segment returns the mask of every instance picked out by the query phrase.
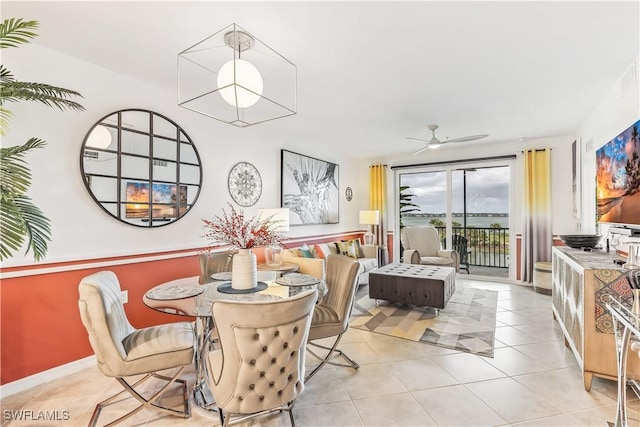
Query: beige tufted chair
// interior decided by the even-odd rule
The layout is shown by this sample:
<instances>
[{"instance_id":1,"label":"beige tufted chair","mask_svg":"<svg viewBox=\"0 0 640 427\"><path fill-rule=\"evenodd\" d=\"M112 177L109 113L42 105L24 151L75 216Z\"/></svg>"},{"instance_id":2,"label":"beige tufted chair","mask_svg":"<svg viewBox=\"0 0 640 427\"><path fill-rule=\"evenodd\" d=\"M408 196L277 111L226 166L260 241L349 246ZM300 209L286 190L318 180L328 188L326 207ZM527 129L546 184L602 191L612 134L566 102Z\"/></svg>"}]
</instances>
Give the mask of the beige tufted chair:
<instances>
[{"instance_id":1,"label":"beige tufted chair","mask_svg":"<svg viewBox=\"0 0 640 427\"><path fill-rule=\"evenodd\" d=\"M199 255L200 273L199 283L202 284L208 283L214 281L210 276L215 273L228 272L232 270L232 263L233 253L225 251L219 252L203 253Z\"/></svg>"},{"instance_id":2,"label":"beige tufted chair","mask_svg":"<svg viewBox=\"0 0 640 427\"><path fill-rule=\"evenodd\" d=\"M431 226L427 227L409 226L401 229L401 240L404 250L402 257L404 263L452 267L459 271L459 258L456 251L442 249L437 229Z\"/></svg>"},{"instance_id":3,"label":"beige tufted chair","mask_svg":"<svg viewBox=\"0 0 640 427\"><path fill-rule=\"evenodd\" d=\"M328 289L328 293L316 307L314 313L309 334L309 345L327 350L327 354L323 357L318 355L307 347L307 351L315 357L321 360L321 363L312 370L306 379L310 379L315 374L327 363L338 366L350 367L358 369L359 365L340 350L336 350L342 336L348 328L356 290L358 277L359 263L353 258L340 255L329 255L326 260L326 282ZM311 341L335 336L335 341L332 347L327 347ZM340 364L330 360L335 354L347 360L348 364Z\"/></svg>"},{"instance_id":4,"label":"beige tufted chair","mask_svg":"<svg viewBox=\"0 0 640 427\"><path fill-rule=\"evenodd\" d=\"M219 333L220 348L209 352L205 358L209 387L214 395L219 409L222 425L226 426L233 422L243 421L254 416L277 410L288 410L292 426L295 425L292 410L296 398L303 391L305 356L304 347L306 343L312 314L317 298L317 290L308 290L293 297L277 300L254 302L227 300L214 301L212 305L213 318Z\"/></svg>"},{"instance_id":5,"label":"beige tufted chair","mask_svg":"<svg viewBox=\"0 0 640 427\"><path fill-rule=\"evenodd\" d=\"M181 322L136 329L128 321L121 299L121 289L116 275L110 271L102 271L83 278L79 285L79 300L78 304L82 321L88 333L90 344L95 353L100 371L108 377L115 377L125 390L97 404L89 424L95 427L102 408L111 404L121 402L116 398L127 391L142 404L139 407L106 425L115 425L146 407L173 415L189 418L190 414L185 380L177 379L185 366L192 363L194 352L194 333L190 322ZM183 412L154 403L174 381L182 384L183 400ZM147 400L133 388L152 377L164 380L165 384ZM143 378L130 385L123 377L145 374ZM155 372L179 367L171 378Z\"/></svg>"}]
</instances>

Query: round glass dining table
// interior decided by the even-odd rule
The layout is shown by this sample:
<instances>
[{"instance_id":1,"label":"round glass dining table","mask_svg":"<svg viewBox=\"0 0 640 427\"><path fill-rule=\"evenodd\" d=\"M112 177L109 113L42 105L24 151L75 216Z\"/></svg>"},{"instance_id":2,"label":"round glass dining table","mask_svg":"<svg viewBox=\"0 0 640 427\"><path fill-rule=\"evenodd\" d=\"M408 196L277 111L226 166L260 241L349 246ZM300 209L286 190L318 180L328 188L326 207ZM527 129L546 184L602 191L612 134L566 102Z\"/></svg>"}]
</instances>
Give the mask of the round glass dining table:
<instances>
[{"instance_id":1,"label":"round glass dining table","mask_svg":"<svg viewBox=\"0 0 640 427\"><path fill-rule=\"evenodd\" d=\"M214 399L206 383L203 359L206 350L211 343L211 335L215 329L212 314L212 303L217 300L260 301L276 300L289 297L308 289L316 289L319 294L319 299L327 293L327 287L324 281L308 276L295 273L276 279L276 274L272 272L258 272L258 282L264 289L256 292L236 293L229 292L239 292L232 289L228 291L229 281L218 280L203 284L199 284L199 276L186 277L162 283L147 291L143 297L144 304L153 309L164 313L183 316L191 316L196 318L195 325L196 345L194 359L196 371L196 379L193 392L194 401L198 406L207 410L217 410Z\"/></svg>"}]
</instances>

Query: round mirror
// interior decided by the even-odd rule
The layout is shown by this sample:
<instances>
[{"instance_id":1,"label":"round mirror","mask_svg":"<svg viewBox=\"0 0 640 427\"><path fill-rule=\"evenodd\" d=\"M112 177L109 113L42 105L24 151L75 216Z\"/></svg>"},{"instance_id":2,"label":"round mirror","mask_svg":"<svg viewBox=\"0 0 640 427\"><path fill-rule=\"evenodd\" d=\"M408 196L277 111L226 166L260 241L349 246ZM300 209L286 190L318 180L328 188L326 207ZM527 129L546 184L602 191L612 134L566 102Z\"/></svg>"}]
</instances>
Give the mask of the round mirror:
<instances>
[{"instance_id":1,"label":"round mirror","mask_svg":"<svg viewBox=\"0 0 640 427\"><path fill-rule=\"evenodd\" d=\"M119 110L104 117L92 126L84 139L81 151L80 166L85 185L91 196L102 209L121 222L142 227L154 227L170 224L185 215L195 203L199 195L202 181L202 171L199 154L190 138L178 124L163 115L151 111L138 109Z\"/></svg>"}]
</instances>

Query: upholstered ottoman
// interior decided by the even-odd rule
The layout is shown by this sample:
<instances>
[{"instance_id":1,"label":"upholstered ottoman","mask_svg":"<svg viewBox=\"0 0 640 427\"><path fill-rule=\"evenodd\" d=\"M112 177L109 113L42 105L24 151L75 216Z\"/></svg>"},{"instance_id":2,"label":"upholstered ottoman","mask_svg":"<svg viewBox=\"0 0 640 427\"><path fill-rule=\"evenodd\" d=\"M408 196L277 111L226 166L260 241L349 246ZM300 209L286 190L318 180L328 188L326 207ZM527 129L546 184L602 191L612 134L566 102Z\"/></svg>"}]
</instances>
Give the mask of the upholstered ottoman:
<instances>
[{"instance_id":1,"label":"upholstered ottoman","mask_svg":"<svg viewBox=\"0 0 640 427\"><path fill-rule=\"evenodd\" d=\"M389 302L431 307L436 309L436 315L439 309L443 309L455 291L455 268L401 263L391 263L370 272L369 289L369 295L372 299L389 301Z\"/></svg>"}]
</instances>

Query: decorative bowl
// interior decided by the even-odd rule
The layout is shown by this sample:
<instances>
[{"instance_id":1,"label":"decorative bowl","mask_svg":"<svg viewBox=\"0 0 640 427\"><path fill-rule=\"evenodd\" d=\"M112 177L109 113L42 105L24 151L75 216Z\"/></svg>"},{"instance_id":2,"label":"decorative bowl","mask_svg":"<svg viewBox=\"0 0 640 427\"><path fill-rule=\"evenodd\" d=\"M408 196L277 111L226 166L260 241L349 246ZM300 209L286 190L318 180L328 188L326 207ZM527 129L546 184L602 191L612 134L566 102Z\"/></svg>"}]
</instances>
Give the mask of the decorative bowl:
<instances>
[{"instance_id":1,"label":"decorative bowl","mask_svg":"<svg viewBox=\"0 0 640 427\"><path fill-rule=\"evenodd\" d=\"M583 247L593 248L597 245L601 237L600 235L584 234L576 234L574 235L560 235L559 237L562 241L566 245L572 248L585 248Z\"/></svg>"}]
</instances>

